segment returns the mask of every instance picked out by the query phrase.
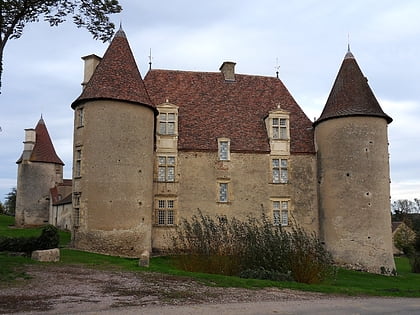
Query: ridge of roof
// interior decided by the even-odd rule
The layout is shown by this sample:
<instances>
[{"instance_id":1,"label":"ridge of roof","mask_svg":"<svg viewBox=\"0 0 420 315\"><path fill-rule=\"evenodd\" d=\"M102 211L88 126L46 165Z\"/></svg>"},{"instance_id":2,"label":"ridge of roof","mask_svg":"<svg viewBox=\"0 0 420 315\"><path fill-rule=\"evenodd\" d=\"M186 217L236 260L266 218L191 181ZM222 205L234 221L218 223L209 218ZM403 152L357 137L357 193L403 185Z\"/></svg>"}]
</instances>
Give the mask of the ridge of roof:
<instances>
[{"instance_id":1,"label":"ridge of roof","mask_svg":"<svg viewBox=\"0 0 420 315\"><path fill-rule=\"evenodd\" d=\"M58 156L55 150L44 121L42 117L41 117L35 128L36 139L29 161L34 162L39 162L59 164L64 165L62 161ZM21 162L20 158L17 163Z\"/></svg>"},{"instance_id":2,"label":"ridge of roof","mask_svg":"<svg viewBox=\"0 0 420 315\"><path fill-rule=\"evenodd\" d=\"M349 49L348 49L338 73L328 98L325 106L321 115L313 124L315 126L321 122L330 119L352 116L360 116L381 117L385 119L388 123L392 123L392 118L384 113L374 94L368 84L367 79L363 74L354 56Z\"/></svg>"},{"instance_id":3,"label":"ridge of roof","mask_svg":"<svg viewBox=\"0 0 420 315\"><path fill-rule=\"evenodd\" d=\"M143 80L139 71L129 44L124 31L120 28L115 35L104 55L102 59L99 63L92 76L79 97L70 105L73 109L80 104L89 100L106 99L121 100L148 106L154 108L146 89Z\"/></svg>"}]
</instances>

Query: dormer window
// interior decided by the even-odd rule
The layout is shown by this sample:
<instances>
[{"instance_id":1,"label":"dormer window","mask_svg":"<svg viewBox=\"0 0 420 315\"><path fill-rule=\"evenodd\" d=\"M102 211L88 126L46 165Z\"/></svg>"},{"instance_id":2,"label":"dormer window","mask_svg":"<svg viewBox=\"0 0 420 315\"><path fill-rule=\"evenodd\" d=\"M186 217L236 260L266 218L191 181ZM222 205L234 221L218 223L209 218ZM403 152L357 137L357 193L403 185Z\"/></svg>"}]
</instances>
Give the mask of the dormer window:
<instances>
[{"instance_id":1,"label":"dormer window","mask_svg":"<svg viewBox=\"0 0 420 315\"><path fill-rule=\"evenodd\" d=\"M266 127L267 133L270 143L271 155L290 155L290 113L280 108L278 104L277 109L270 111L268 115L265 120Z\"/></svg>"},{"instance_id":2,"label":"dormer window","mask_svg":"<svg viewBox=\"0 0 420 315\"><path fill-rule=\"evenodd\" d=\"M178 106L175 105L168 102L163 103L157 106L159 114L158 114L156 123L158 127L157 126L157 131L158 135L163 136L176 136L178 133Z\"/></svg>"},{"instance_id":3,"label":"dormer window","mask_svg":"<svg viewBox=\"0 0 420 315\"><path fill-rule=\"evenodd\" d=\"M273 118L272 121L272 127L273 139L281 139L283 140L288 139L287 126L287 119L283 118Z\"/></svg>"},{"instance_id":4,"label":"dormer window","mask_svg":"<svg viewBox=\"0 0 420 315\"><path fill-rule=\"evenodd\" d=\"M163 135L174 135L175 133L176 116L175 113L160 113L159 116L159 133Z\"/></svg>"},{"instance_id":5,"label":"dormer window","mask_svg":"<svg viewBox=\"0 0 420 315\"><path fill-rule=\"evenodd\" d=\"M230 139L224 138L219 138L218 141L218 152L219 160L223 161L227 161L230 160Z\"/></svg>"}]
</instances>

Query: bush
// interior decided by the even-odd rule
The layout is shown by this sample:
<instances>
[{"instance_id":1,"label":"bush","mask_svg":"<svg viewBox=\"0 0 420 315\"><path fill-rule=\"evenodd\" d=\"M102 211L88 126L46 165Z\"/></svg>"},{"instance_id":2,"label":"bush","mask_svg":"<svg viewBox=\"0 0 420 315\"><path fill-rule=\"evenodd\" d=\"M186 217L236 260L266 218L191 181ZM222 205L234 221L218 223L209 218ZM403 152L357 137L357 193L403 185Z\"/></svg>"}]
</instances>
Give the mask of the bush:
<instances>
[{"instance_id":1,"label":"bush","mask_svg":"<svg viewBox=\"0 0 420 315\"><path fill-rule=\"evenodd\" d=\"M295 281L307 283L319 283L335 275L332 258L319 241L314 234L308 234L301 228L297 227L288 232L278 226L274 226L265 215L259 220L249 217L247 221L240 221L234 218L230 220L224 217L216 217L216 220L204 215L199 211L198 216L194 215L190 221L183 219L177 230L176 235L173 239L173 246L176 265L185 270L267 279L283 279L292 277Z\"/></svg>"},{"instance_id":2,"label":"bush","mask_svg":"<svg viewBox=\"0 0 420 315\"><path fill-rule=\"evenodd\" d=\"M6 237L0 239L0 251L24 252L28 254L35 250L41 250L54 248L58 247L59 239L58 229L52 225L48 225L43 228L40 237Z\"/></svg>"}]
</instances>

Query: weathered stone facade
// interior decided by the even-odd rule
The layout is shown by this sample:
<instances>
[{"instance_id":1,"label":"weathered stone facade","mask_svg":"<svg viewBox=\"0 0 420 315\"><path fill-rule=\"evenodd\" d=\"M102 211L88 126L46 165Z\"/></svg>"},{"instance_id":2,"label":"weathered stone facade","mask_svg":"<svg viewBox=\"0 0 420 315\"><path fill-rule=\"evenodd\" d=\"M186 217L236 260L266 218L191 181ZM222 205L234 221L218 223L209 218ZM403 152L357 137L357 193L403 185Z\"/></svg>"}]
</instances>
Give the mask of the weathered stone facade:
<instances>
[{"instance_id":1,"label":"weathered stone facade","mask_svg":"<svg viewBox=\"0 0 420 315\"><path fill-rule=\"evenodd\" d=\"M134 257L171 247L170 237L182 218L189 218L199 210L204 214L244 219L248 216L258 217L264 214L286 229L298 225L318 235L332 253L337 263L368 271L390 273L395 267L392 256L387 125L393 120L384 113L369 87L352 54L347 52L325 107L319 119L311 123L279 78L236 74L234 62L225 62L217 73L150 69L143 81L124 33L121 29L115 36L103 58L92 55L85 57L85 69L82 94L73 102L74 116L73 204L73 245L80 249L108 254Z\"/></svg>"}]
</instances>

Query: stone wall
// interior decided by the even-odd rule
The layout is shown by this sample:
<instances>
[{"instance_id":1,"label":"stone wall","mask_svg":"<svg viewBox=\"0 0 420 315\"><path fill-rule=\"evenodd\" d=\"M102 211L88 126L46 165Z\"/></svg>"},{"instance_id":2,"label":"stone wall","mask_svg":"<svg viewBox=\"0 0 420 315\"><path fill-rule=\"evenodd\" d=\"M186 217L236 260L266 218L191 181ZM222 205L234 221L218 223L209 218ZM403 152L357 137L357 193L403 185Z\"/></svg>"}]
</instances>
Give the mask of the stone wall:
<instances>
[{"instance_id":1,"label":"stone wall","mask_svg":"<svg viewBox=\"0 0 420 315\"><path fill-rule=\"evenodd\" d=\"M318 218L316 176L316 164L314 155L291 155L289 161L289 184L272 184L271 162L269 154L237 153L231 153L230 161L219 161L217 152L179 152L177 169L178 183L171 184L165 183L155 183L155 192L157 196L171 196L177 199L176 221L182 218L190 218L199 209L205 214L212 216L225 216L246 219L248 215L259 218L263 212L272 219L271 198L284 198L290 200L290 212L289 223L295 222L311 232L318 232ZM169 235L174 228L160 227L154 224L153 233L153 248L163 248L168 246ZM218 202L218 186L218 182L228 182L228 202Z\"/></svg>"}]
</instances>

